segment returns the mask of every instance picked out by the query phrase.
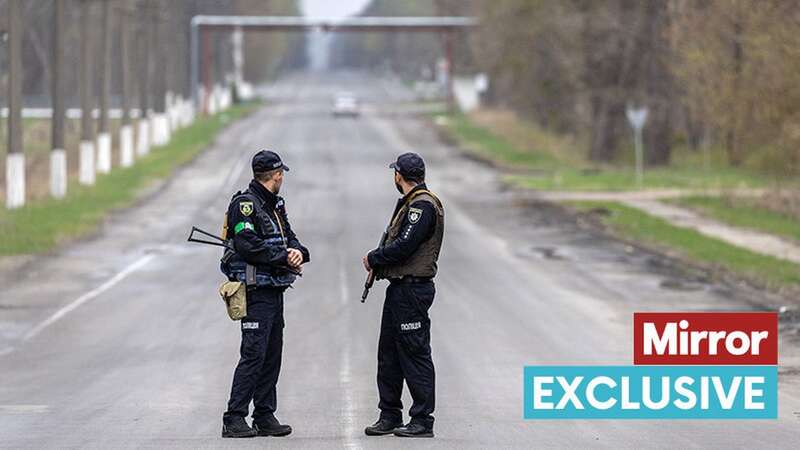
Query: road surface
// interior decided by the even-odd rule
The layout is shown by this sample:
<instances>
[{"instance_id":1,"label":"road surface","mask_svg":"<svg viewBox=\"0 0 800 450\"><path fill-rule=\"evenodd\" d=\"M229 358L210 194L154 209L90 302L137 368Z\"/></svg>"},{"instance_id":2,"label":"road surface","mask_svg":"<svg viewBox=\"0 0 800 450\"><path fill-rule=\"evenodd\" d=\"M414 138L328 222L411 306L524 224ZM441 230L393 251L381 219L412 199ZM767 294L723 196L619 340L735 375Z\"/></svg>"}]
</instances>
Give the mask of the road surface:
<instances>
[{"instance_id":1,"label":"road surface","mask_svg":"<svg viewBox=\"0 0 800 450\"><path fill-rule=\"evenodd\" d=\"M261 110L224 131L213 146L169 181L148 192L137 206L112 216L94 236L0 275L0 448L261 448L267 445L289 448L524 448L543 447L796 448L800 437L800 407L796 329L785 323L781 345L780 420L767 421L522 421L522 367L527 364L631 364L632 311L757 309L778 300L751 291L698 281L656 257L583 231L547 207L518 200L498 184L498 174L439 142L433 129L401 107L410 97L401 84L345 73L332 78L298 74L267 89L270 100ZM289 438L220 439L220 427L238 351L239 325L227 319L216 291L220 281L217 249L184 243L191 224L218 230L230 195L249 181L249 156L263 147L278 151L291 168L283 187L290 217L301 240L310 248L313 261L287 296L284 358L279 387L279 418L295 427ZM434 360L437 368L436 439L410 441L392 437L365 437L362 429L377 418L376 350L384 281L377 284L366 304L359 303L364 274L360 259L375 244L397 198L388 164L397 154L410 150L421 152L428 161L429 187L441 194L447 211L447 227L432 315ZM356 92L367 103L361 119L334 119L329 113L331 94L342 89Z\"/></svg>"}]
</instances>

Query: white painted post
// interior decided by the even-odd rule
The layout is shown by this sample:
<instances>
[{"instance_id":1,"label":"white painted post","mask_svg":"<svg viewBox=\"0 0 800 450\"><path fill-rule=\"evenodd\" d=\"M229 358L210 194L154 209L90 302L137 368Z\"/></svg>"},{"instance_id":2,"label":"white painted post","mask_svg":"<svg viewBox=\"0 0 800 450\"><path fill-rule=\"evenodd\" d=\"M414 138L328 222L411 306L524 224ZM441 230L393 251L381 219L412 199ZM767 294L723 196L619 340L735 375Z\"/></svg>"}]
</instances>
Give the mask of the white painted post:
<instances>
[{"instance_id":1,"label":"white painted post","mask_svg":"<svg viewBox=\"0 0 800 450\"><path fill-rule=\"evenodd\" d=\"M190 126L194 120L194 116L195 106L193 102L185 101L183 107L183 127Z\"/></svg>"},{"instance_id":2,"label":"white painted post","mask_svg":"<svg viewBox=\"0 0 800 450\"><path fill-rule=\"evenodd\" d=\"M150 150L150 133L149 120L145 111L141 111L138 121L136 154L140 157L148 154Z\"/></svg>"},{"instance_id":3,"label":"white painted post","mask_svg":"<svg viewBox=\"0 0 800 450\"><path fill-rule=\"evenodd\" d=\"M106 132L100 132L97 137L97 172L105 174L109 173L111 171L112 161L111 135Z\"/></svg>"},{"instance_id":4,"label":"white painted post","mask_svg":"<svg viewBox=\"0 0 800 450\"><path fill-rule=\"evenodd\" d=\"M123 125L120 129L119 133L120 139L120 165L123 167L129 167L133 165L134 161L134 150L133 129L131 125Z\"/></svg>"},{"instance_id":5,"label":"white painted post","mask_svg":"<svg viewBox=\"0 0 800 450\"><path fill-rule=\"evenodd\" d=\"M79 183L85 185L91 185L95 184L96 175L95 170L95 154L94 143L91 141L81 141L80 144L79 175Z\"/></svg>"},{"instance_id":6,"label":"white painted post","mask_svg":"<svg viewBox=\"0 0 800 450\"><path fill-rule=\"evenodd\" d=\"M167 93L167 99L166 104L169 121L169 127L171 133L178 129L179 125L177 119L177 114L176 114L179 104L179 96L174 95L171 91Z\"/></svg>"},{"instance_id":7,"label":"white painted post","mask_svg":"<svg viewBox=\"0 0 800 450\"><path fill-rule=\"evenodd\" d=\"M50 194L55 198L62 198L66 195L67 189L67 161L65 149L55 149L51 151L50 158Z\"/></svg>"},{"instance_id":8,"label":"white painted post","mask_svg":"<svg viewBox=\"0 0 800 450\"><path fill-rule=\"evenodd\" d=\"M6 169L6 208L12 209L24 206L25 202L25 155L21 152L11 152L7 154Z\"/></svg>"},{"instance_id":9,"label":"white painted post","mask_svg":"<svg viewBox=\"0 0 800 450\"><path fill-rule=\"evenodd\" d=\"M151 142L153 146L162 146L167 144L169 140L169 130L168 119L166 113L158 112L160 113L154 113L152 117L152 140Z\"/></svg>"},{"instance_id":10,"label":"white painted post","mask_svg":"<svg viewBox=\"0 0 800 450\"><path fill-rule=\"evenodd\" d=\"M218 104L219 93L218 86L214 85L210 90L209 96L208 109L208 114L213 115L217 113L219 109L219 102Z\"/></svg>"}]
</instances>

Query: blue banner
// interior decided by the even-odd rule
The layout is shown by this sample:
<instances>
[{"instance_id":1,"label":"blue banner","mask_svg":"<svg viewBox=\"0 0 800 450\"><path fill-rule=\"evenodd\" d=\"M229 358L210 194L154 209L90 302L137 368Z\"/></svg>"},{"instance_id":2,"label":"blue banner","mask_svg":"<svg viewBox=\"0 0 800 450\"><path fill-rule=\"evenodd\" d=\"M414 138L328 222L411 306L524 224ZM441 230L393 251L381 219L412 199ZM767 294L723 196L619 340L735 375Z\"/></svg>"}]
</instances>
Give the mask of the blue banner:
<instances>
[{"instance_id":1,"label":"blue banner","mask_svg":"<svg viewBox=\"0 0 800 450\"><path fill-rule=\"evenodd\" d=\"M523 371L524 419L777 419L777 366L654 366L526 366Z\"/></svg>"}]
</instances>

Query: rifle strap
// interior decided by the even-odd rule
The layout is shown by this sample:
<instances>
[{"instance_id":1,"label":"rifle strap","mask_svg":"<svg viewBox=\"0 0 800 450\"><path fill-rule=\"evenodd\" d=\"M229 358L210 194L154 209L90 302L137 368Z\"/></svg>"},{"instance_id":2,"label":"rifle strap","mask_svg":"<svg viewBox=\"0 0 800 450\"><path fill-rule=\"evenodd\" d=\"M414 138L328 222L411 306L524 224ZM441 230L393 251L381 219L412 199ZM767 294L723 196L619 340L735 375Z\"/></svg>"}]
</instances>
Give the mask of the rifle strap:
<instances>
[{"instance_id":1,"label":"rifle strap","mask_svg":"<svg viewBox=\"0 0 800 450\"><path fill-rule=\"evenodd\" d=\"M401 212L405 209L404 208L411 204L412 200L419 195L426 194L430 196L441 206L441 203L436 195L429 191L425 189L419 189L413 193L406 199L401 207L397 211L396 215L393 217L387 230L393 227L402 216Z\"/></svg>"}]
</instances>

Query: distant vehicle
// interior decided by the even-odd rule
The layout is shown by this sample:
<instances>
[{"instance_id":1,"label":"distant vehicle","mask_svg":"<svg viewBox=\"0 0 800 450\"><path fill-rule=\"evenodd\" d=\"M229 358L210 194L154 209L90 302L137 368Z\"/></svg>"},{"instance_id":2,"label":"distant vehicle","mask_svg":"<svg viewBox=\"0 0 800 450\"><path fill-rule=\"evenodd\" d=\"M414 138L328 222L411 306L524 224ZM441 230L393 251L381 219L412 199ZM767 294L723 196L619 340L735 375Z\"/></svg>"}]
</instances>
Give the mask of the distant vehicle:
<instances>
[{"instance_id":1,"label":"distant vehicle","mask_svg":"<svg viewBox=\"0 0 800 450\"><path fill-rule=\"evenodd\" d=\"M332 114L336 117L358 117L360 113L359 105L358 101L354 95L349 93L340 93L335 97L332 109Z\"/></svg>"}]
</instances>

